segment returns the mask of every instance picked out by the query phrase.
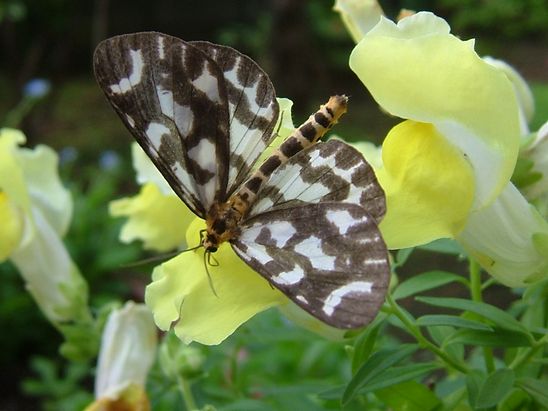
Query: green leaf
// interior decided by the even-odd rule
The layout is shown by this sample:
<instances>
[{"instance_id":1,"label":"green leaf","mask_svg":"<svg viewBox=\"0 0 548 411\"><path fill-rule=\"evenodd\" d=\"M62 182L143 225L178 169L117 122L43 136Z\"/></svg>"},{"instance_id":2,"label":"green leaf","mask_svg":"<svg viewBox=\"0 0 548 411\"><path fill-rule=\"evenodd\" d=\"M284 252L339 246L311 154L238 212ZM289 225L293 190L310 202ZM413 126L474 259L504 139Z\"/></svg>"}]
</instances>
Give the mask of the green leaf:
<instances>
[{"instance_id":1,"label":"green leaf","mask_svg":"<svg viewBox=\"0 0 548 411\"><path fill-rule=\"evenodd\" d=\"M439 405L440 401L433 392L423 385L415 381L407 381L375 392L375 395L389 408L395 410L418 411L430 411Z\"/></svg>"},{"instance_id":2,"label":"green leaf","mask_svg":"<svg viewBox=\"0 0 548 411\"><path fill-rule=\"evenodd\" d=\"M416 324L420 326L450 326L458 328L462 328L478 330L491 331L494 329L480 322L472 320L465 319L460 317L448 315L426 315L417 319Z\"/></svg>"},{"instance_id":3,"label":"green leaf","mask_svg":"<svg viewBox=\"0 0 548 411\"><path fill-rule=\"evenodd\" d=\"M343 405L349 402L356 395L359 390L367 385L373 378L381 373L386 369L399 362L410 355L418 349L418 345L414 344L405 344L395 348L386 349L378 351L371 355L367 361L363 363L357 372L353 377L347 386L342 398Z\"/></svg>"},{"instance_id":4,"label":"green leaf","mask_svg":"<svg viewBox=\"0 0 548 411\"><path fill-rule=\"evenodd\" d=\"M497 405L510 391L514 383L515 376L513 370L509 369L500 369L495 371L487 377L480 387L474 404L472 405L476 408L488 408Z\"/></svg>"},{"instance_id":5,"label":"green leaf","mask_svg":"<svg viewBox=\"0 0 548 411\"><path fill-rule=\"evenodd\" d=\"M434 306L449 308L472 312L477 314L492 322L500 328L512 331L520 332L528 336L532 341L532 338L526 328L517 320L509 314L502 310L486 303L473 301L467 299L451 298L424 297L419 296L415 300Z\"/></svg>"},{"instance_id":6,"label":"green leaf","mask_svg":"<svg viewBox=\"0 0 548 411\"><path fill-rule=\"evenodd\" d=\"M530 378L521 378L517 380L515 385L521 388L526 392L533 398L541 405L548 408L548 390L545 388L548 386L548 382L546 379L542 380Z\"/></svg>"},{"instance_id":7,"label":"green leaf","mask_svg":"<svg viewBox=\"0 0 548 411\"><path fill-rule=\"evenodd\" d=\"M379 322L372 327L370 326L358 337L354 346L354 351L352 359L352 370L354 374L359 367L370 355L372 351L381 326L382 322Z\"/></svg>"},{"instance_id":8,"label":"green leaf","mask_svg":"<svg viewBox=\"0 0 548 411\"><path fill-rule=\"evenodd\" d=\"M486 379L486 375L482 370L472 369L466 377L466 386L468 394L468 401L472 406L476 403L481 387L481 386Z\"/></svg>"},{"instance_id":9,"label":"green leaf","mask_svg":"<svg viewBox=\"0 0 548 411\"><path fill-rule=\"evenodd\" d=\"M439 253L454 255L465 254L459 244L455 241L450 239L438 239L427 244L417 247L423 250Z\"/></svg>"},{"instance_id":10,"label":"green leaf","mask_svg":"<svg viewBox=\"0 0 548 411\"><path fill-rule=\"evenodd\" d=\"M371 380L364 388L360 390L360 394L386 388L390 386L399 384L403 382L416 379L425 375L437 369L441 368L438 363L429 362L427 363L419 363L392 367L373 378Z\"/></svg>"},{"instance_id":11,"label":"green leaf","mask_svg":"<svg viewBox=\"0 0 548 411\"><path fill-rule=\"evenodd\" d=\"M395 268L403 266L406 262L414 250L414 248L404 248L406 249L401 249L397 251L395 261L393 265L393 268Z\"/></svg>"},{"instance_id":12,"label":"green leaf","mask_svg":"<svg viewBox=\"0 0 548 411\"><path fill-rule=\"evenodd\" d=\"M445 340L443 344L446 346L457 343L470 345L494 347L516 347L531 346L531 342L524 333L498 329L491 331L474 330L466 329L462 329L457 331Z\"/></svg>"},{"instance_id":13,"label":"green leaf","mask_svg":"<svg viewBox=\"0 0 548 411\"><path fill-rule=\"evenodd\" d=\"M439 287L452 282L457 282L466 283L467 281L465 278L456 274L444 271L436 270L427 272L414 276L400 284L393 293L393 297L395 300L400 299L425 291Z\"/></svg>"}]
</instances>

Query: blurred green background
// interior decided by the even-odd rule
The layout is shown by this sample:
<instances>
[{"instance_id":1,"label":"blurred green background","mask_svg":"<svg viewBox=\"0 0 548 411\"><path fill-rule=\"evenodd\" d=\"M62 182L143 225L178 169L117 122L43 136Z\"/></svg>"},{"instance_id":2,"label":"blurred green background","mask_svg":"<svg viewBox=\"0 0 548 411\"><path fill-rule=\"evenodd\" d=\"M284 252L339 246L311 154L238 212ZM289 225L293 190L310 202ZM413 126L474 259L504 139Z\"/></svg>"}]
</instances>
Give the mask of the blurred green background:
<instances>
[{"instance_id":1,"label":"blurred green background","mask_svg":"<svg viewBox=\"0 0 548 411\"><path fill-rule=\"evenodd\" d=\"M89 282L92 306L100 306L104 301L133 299L141 301L149 270L144 268L121 268L122 264L142 258L139 244L120 245L116 237L122 222L110 218L107 211L108 201L137 192L129 155L130 136L107 103L93 79L91 57L95 46L101 39L117 34L149 30L161 31L187 40L206 40L232 46L252 57L269 73L280 97L288 97L294 101L294 122L299 123L331 94L344 93L352 96L349 111L335 132L349 140L369 139L379 143L396 120L382 113L347 66L353 44L337 14L332 11L333 0L238 0L234 1L118 0L75 1L71 0L1 0L0 5L0 125L20 127L27 135L29 147L43 142L60 152L62 178L75 197L75 215L66 242L74 259ZM536 99L537 111L531 127L535 131L548 117L548 2L544 0L508 0L486 1L466 0L380 1L388 16L394 18L401 8L432 11L448 20L454 33L465 39L477 36L476 48L480 55L488 55L508 61L529 81ZM62 369L57 350L61 340L59 334L45 321L24 289L24 284L10 263L0 265L2 284L0 288L0 410L39 410L39 396L61 398L75 392L76 384L92 389L93 381L79 368ZM29 80L44 78L51 84L50 92L19 118L11 112L24 98ZM287 363L300 356L299 347L278 345L280 358L287 354ZM330 345L316 342L315 355L322 356ZM440 261L423 261L419 271L430 265L440 268ZM82 393L82 398L73 398L67 410L80 400L83 404L90 398ZM286 369L281 375L297 375L294 370ZM336 361L336 357L327 356L324 361ZM301 338L302 347L309 344Z\"/></svg>"}]
</instances>

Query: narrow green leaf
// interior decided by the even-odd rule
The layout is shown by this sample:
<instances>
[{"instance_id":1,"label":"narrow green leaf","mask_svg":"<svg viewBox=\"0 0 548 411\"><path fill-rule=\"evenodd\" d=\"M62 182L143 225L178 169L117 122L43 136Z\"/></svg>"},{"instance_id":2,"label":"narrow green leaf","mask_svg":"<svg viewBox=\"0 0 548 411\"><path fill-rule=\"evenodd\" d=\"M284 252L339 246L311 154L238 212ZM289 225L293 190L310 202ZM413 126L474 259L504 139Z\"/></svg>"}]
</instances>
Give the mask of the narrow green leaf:
<instances>
[{"instance_id":1,"label":"narrow green leaf","mask_svg":"<svg viewBox=\"0 0 548 411\"><path fill-rule=\"evenodd\" d=\"M531 346L531 342L524 333L498 329L491 331L474 330L466 329L462 329L457 331L444 341L444 346L457 343L469 345L496 347L518 347Z\"/></svg>"},{"instance_id":2,"label":"narrow green leaf","mask_svg":"<svg viewBox=\"0 0 548 411\"><path fill-rule=\"evenodd\" d=\"M419 363L401 366L392 367L373 378L370 381L365 387L360 390L360 393L363 394L367 392L376 391L390 386L395 385L421 377L437 369L440 369L440 365L436 363L430 362L428 363Z\"/></svg>"},{"instance_id":3,"label":"narrow green leaf","mask_svg":"<svg viewBox=\"0 0 548 411\"><path fill-rule=\"evenodd\" d=\"M362 388L373 378L388 368L409 356L418 349L418 345L414 344L405 344L395 348L386 349L378 351L371 355L367 361L363 363L357 372L353 377L347 386L342 398L343 405L349 402L356 394L358 390Z\"/></svg>"},{"instance_id":4,"label":"narrow green leaf","mask_svg":"<svg viewBox=\"0 0 548 411\"><path fill-rule=\"evenodd\" d=\"M516 386L520 387L526 392L540 404L544 407L548 408L548 380L542 380L530 378L521 378L516 381Z\"/></svg>"},{"instance_id":5,"label":"narrow green leaf","mask_svg":"<svg viewBox=\"0 0 548 411\"><path fill-rule=\"evenodd\" d=\"M493 328L480 322L459 317L450 315L426 315L417 319L416 324L420 326L450 326L458 328L472 329L477 330L492 331Z\"/></svg>"},{"instance_id":6,"label":"narrow green leaf","mask_svg":"<svg viewBox=\"0 0 548 411\"><path fill-rule=\"evenodd\" d=\"M427 272L414 276L403 282L394 290L393 297L395 300L400 299L425 291L439 287L452 282L457 282L466 283L467 280L463 277L453 273L439 270Z\"/></svg>"},{"instance_id":7,"label":"narrow green leaf","mask_svg":"<svg viewBox=\"0 0 548 411\"><path fill-rule=\"evenodd\" d=\"M497 405L510 391L514 383L515 378L514 371L510 369L499 369L490 374L480 387L474 406L477 408L488 408Z\"/></svg>"},{"instance_id":8,"label":"narrow green leaf","mask_svg":"<svg viewBox=\"0 0 548 411\"><path fill-rule=\"evenodd\" d=\"M352 370L354 374L359 367L370 355L372 351L381 326L382 322L380 322L371 327L367 327L367 329L358 337L354 346L354 353L352 359Z\"/></svg>"},{"instance_id":9,"label":"narrow green leaf","mask_svg":"<svg viewBox=\"0 0 548 411\"><path fill-rule=\"evenodd\" d=\"M428 411L432 410L440 404L439 398L429 389L423 385L415 381L409 381L391 386L375 392L375 395L390 409L396 410L417 411Z\"/></svg>"},{"instance_id":10,"label":"narrow green leaf","mask_svg":"<svg viewBox=\"0 0 548 411\"><path fill-rule=\"evenodd\" d=\"M517 320L509 314L502 310L494 306L481 302L472 301L467 299L450 298L426 297L418 296L416 300L427 304L435 306L455 309L472 312L477 314L492 322L499 327L503 329L520 332L531 338L531 337L526 328Z\"/></svg>"},{"instance_id":11,"label":"narrow green leaf","mask_svg":"<svg viewBox=\"0 0 548 411\"><path fill-rule=\"evenodd\" d=\"M319 398L325 400L340 400L347 386L343 385L339 385L334 387L333 387L323 391L319 392L318 395Z\"/></svg>"}]
</instances>

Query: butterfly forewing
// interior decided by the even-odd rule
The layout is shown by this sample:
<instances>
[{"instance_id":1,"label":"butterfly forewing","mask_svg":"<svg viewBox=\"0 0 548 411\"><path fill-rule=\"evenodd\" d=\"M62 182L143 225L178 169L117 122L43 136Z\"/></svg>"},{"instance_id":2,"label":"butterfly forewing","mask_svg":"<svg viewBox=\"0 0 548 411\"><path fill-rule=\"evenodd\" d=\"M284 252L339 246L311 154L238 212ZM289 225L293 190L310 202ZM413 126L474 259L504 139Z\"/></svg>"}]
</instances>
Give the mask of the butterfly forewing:
<instances>
[{"instance_id":1,"label":"butterfly forewing","mask_svg":"<svg viewBox=\"0 0 548 411\"><path fill-rule=\"evenodd\" d=\"M247 177L254 163L275 137L273 130L279 115L279 107L277 102L274 88L267 74L250 58L229 47L214 44L207 42L191 42L191 44L203 51L216 62L223 72L228 96L230 136L230 164L227 190L230 195Z\"/></svg>"},{"instance_id":2,"label":"butterfly forewing","mask_svg":"<svg viewBox=\"0 0 548 411\"><path fill-rule=\"evenodd\" d=\"M137 33L114 37L104 41L97 47L94 57L95 75L106 96L125 124L180 198L198 215L203 217L213 202L225 201L228 176L229 150L229 114L227 93L223 72L212 59L199 49L179 39L158 33Z\"/></svg>"},{"instance_id":3,"label":"butterfly forewing","mask_svg":"<svg viewBox=\"0 0 548 411\"><path fill-rule=\"evenodd\" d=\"M373 170L356 149L337 139L333 139L326 142L316 144L290 158L287 163L276 169L259 194L256 202L252 207L250 215L256 215L272 209L290 206L297 201L311 203L316 203L326 201L332 201L357 204L363 206L378 223L385 212L385 198L383 190L378 183Z\"/></svg>"},{"instance_id":4,"label":"butterfly forewing","mask_svg":"<svg viewBox=\"0 0 548 411\"><path fill-rule=\"evenodd\" d=\"M359 205L333 202L315 203L264 212L244 222L241 227L241 234L232 244L236 253L253 268L305 310L328 324L341 328L356 328L369 323L376 314L384 299L389 277L389 269L386 247L378 230L374 219Z\"/></svg>"}]
</instances>

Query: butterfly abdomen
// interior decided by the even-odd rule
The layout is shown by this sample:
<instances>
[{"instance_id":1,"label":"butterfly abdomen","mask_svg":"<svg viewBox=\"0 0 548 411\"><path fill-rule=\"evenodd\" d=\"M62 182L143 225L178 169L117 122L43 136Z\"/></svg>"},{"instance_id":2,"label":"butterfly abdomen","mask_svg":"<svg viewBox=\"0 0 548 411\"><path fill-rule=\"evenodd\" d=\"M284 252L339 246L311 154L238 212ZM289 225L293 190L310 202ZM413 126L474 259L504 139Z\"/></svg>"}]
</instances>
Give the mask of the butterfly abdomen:
<instances>
[{"instance_id":1,"label":"butterfly abdomen","mask_svg":"<svg viewBox=\"0 0 548 411\"><path fill-rule=\"evenodd\" d=\"M268 157L243 185L241 189L228 200L244 215L249 207L254 202L258 192L273 172L290 158L299 152L317 142L332 126L336 124L341 116L346 112L348 99L346 96L342 95L331 96L327 103L321 106L317 112L310 116L308 120L295 130L280 146L272 155Z\"/></svg>"}]
</instances>

